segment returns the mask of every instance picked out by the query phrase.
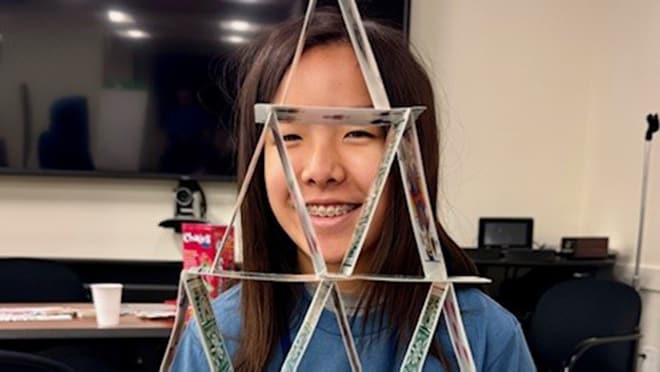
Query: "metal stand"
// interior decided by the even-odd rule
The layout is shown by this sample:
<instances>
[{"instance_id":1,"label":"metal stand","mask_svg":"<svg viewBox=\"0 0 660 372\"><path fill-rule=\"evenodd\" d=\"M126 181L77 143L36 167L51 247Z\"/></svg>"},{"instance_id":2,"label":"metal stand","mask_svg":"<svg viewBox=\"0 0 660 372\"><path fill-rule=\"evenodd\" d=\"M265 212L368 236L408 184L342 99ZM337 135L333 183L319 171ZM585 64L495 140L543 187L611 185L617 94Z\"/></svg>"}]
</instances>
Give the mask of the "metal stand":
<instances>
[{"instance_id":1,"label":"metal stand","mask_svg":"<svg viewBox=\"0 0 660 372\"><path fill-rule=\"evenodd\" d=\"M646 199L648 179L648 174L652 140L654 133L658 131L659 127L659 123L658 114L648 114L646 118L647 119L648 127L645 136L645 150L643 166L642 188L640 214L637 245L636 250L636 256L634 274L632 280L632 284L635 289L639 290L640 285L639 280L639 273L642 245L645 214Z\"/></svg>"}]
</instances>

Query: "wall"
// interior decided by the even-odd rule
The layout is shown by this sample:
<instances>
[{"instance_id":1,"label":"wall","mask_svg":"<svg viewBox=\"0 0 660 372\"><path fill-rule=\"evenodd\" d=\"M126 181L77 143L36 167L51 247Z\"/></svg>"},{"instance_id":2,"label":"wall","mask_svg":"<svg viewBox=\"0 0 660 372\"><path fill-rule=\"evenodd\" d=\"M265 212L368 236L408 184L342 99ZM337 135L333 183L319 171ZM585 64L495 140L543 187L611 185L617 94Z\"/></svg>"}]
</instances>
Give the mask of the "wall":
<instances>
[{"instance_id":1,"label":"wall","mask_svg":"<svg viewBox=\"0 0 660 372\"><path fill-rule=\"evenodd\" d=\"M411 40L434 74L437 92L443 97L440 103L444 129L442 204L441 217L461 245L475 244L478 217L489 215L532 215L535 219L535 237L539 242L557 246L562 235L609 235L611 247L619 253L618 273L627 282L631 278L638 232L645 114L660 111L660 50L657 46L660 35L660 3L650 0L627 2L613 1L556 1L528 2L521 0L460 2L416 0L412 2ZM660 214L660 149L652 153L642 257L643 347L660 347L660 231L656 227Z\"/></svg>"},{"instance_id":2,"label":"wall","mask_svg":"<svg viewBox=\"0 0 660 372\"><path fill-rule=\"evenodd\" d=\"M660 80L658 39L660 39L660 24L656 21L660 15L660 3L648 0L623 3L612 1L607 2L609 11L600 19L601 34L593 43L595 61L593 67L598 77L592 84L588 126L588 140L585 147L586 161L586 176L581 196L582 206L581 229L587 233L610 235L613 245L621 248L623 258L620 271L625 279L631 278L638 233L642 172L644 148L641 141L646 125L644 118L646 113L660 111ZM646 220L642 242L641 271L642 294L644 307L642 324L644 336L642 346L653 346L657 352L660 345L660 231L657 227L660 220L660 136L655 135L655 149L651 152L646 207ZM656 363L654 371L660 370Z\"/></svg>"},{"instance_id":3,"label":"wall","mask_svg":"<svg viewBox=\"0 0 660 372\"><path fill-rule=\"evenodd\" d=\"M479 216L530 216L535 218L535 237L538 242L557 246L560 236L580 232L578 207L584 167L583 145L585 141L589 82L591 58L584 46L587 36L574 31L581 29L586 10L565 11L566 7L554 2L544 2L540 5L511 1L496 5L482 2L416 1L412 3L411 40L433 74L440 102L441 121L443 126L442 171L442 203L440 215L459 243L465 246L475 246Z\"/></svg>"},{"instance_id":4,"label":"wall","mask_svg":"<svg viewBox=\"0 0 660 372\"><path fill-rule=\"evenodd\" d=\"M173 216L173 191L177 181L157 180L78 179L38 177L14 177L2 176L0 180L0 215L2 238L0 245L0 256L70 257L149 260L180 260L180 243L172 230L157 227L160 221ZM210 209L210 219L220 223L225 222L233 207L235 188L232 184L202 182Z\"/></svg>"}]
</instances>

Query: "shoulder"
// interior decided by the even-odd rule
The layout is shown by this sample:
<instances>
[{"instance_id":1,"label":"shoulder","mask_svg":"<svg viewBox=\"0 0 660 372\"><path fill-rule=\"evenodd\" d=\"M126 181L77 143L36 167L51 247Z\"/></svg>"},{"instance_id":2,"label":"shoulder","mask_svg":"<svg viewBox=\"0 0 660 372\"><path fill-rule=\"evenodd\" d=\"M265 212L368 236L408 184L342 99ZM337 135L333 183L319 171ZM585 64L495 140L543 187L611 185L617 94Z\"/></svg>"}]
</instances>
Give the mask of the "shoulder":
<instances>
[{"instance_id":1,"label":"shoulder","mask_svg":"<svg viewBox=\"0 0 660 372\"><path fill-rule=\"evenodd\" d=\"M480 290L475 288L457 289L457 297L460 307L462 316L472 321L477 320L485 329L488 333L497 335L499 338L513 333L520 326L518 321L511 313Z\"/></svg>"},{"instance_id":2,"label":"shoulder","mask_svg":"<svg viewBox=\"0 0 660 372\"><path fill-rule=\"evenodd\" d=\"M238 346L238 342L240 331L240 286L236 285L219 295L212 303L213 310L216 318L217 323L222 335L229 353L233 355ZM176 351L171 370L175 372L194 371L207 371L208 367L198 331L197 322L194 317L189 320Z\"/></svg>"},{"instance_id":3,"label":"shoulder","mask_svg":"<svg viewBox=\"0 0 660 372\"><path fill-rule=\"evenodd\" d=\"M212 303L213 308L216 313L222 314L238 312L240 309L240 301L241 285L235 285L221 293Z\"/></svg>"},{"instance_id":4,"label":"shoulder","mask_svg":"<svg viewBox=\"0 0 660 372\"><path fill-rule=\"evenodd\" d=\"M462 319L466 330L475 361L482 366L481 370L491 371L504 370L531 371L536 370L532 359L519 322L512 314L484 293L475 288L457 290L457 297L461 310Z\"/></svg>"},{"instance_id":5,"label":"shoulder","mask_svg":"<svg viewBox=\"0 0 660 372\"><path fill-rule=\"evenodd\" d=\"M239 337L241 321L241 310L240 301L241 285L235 285L222 293L213 301L212 305L216 319L223 335L223 337L231 339L236 339Z\"/></svg>"}]
</instances>

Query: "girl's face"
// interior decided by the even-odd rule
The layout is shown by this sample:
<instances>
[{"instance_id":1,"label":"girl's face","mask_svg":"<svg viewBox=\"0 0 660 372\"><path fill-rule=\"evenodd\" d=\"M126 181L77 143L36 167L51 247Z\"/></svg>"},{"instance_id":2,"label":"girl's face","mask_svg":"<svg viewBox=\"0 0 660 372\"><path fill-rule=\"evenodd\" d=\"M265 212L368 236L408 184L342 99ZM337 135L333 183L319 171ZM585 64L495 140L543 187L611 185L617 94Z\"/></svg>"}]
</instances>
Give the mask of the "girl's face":
<instances>
[{"instance_id":1,"label":"girl's face","mask_svg":"<svg viewBox=\"0 0 660 372\"><path fill-rule=\"evenodd\" d=\"M350 125L288 124L281 122L281 129L289 156L319 242L320 249L329 268L336 269L341 262L348 246L361 209L375 176L385 148L385 132L382 128ZM352 48L348 44L340 43L324 46L314 47L304 53L291 79L287 95L283 97L283 85L279 86L274 102L288 105L354 107L373 107ZM265 148L265 182L270 206L279 223L298 248L299 263L303 272L312 272L308 247L293 202L287 188L284 173L273 138L269 135ZM388 186L386 186L374 216L363 250L366 254L373 249L383 225L387 206ZM282 81L286 81L289 71Z\"/></svg>"}]
</instances>

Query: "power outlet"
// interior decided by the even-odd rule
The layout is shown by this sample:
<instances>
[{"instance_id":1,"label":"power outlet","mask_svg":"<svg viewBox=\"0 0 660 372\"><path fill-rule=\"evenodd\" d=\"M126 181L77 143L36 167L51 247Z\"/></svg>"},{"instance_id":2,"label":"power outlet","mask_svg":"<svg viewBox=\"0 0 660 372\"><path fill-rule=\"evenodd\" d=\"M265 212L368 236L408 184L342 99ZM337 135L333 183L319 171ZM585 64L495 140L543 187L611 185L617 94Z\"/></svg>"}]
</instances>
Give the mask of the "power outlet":
<instances>
[{"instance_id":1,"label":"power outlet","mask_svg":"<svg viewBox=\"0 0 660 372\"><path fill-rule=\"evenodd\" d=\"M641 361L640 365L638 369L639 372L660 372L660 367L658 359L658 348L654 346L643 346L640 351L645 357Z\"/></svg>"}]
</instances>

